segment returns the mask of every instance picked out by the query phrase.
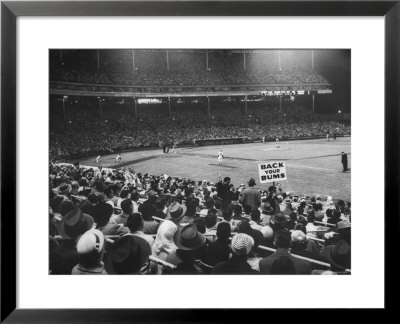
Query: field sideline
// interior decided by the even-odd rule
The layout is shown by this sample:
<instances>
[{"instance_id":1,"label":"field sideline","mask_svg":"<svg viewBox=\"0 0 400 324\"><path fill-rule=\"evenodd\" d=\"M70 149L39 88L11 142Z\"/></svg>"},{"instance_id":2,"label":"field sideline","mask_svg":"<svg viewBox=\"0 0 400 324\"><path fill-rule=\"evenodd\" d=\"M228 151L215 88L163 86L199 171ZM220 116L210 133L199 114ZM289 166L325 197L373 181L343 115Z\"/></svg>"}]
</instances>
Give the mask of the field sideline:
<instances>
[{"instance_id":1,"label":"field sideline","mask_svg":"<svg viewBox=\"0 0 400 324\"><path fill-rule=\"evenodd\" d=\"M235 186L245 183L253 176L258 183L258 164L264 162L282 160L286 161L287 181L282 181L281 184L284 191L290 191L301 195L306 194L317 195L315 194L330 195L335 199L342 199L351 202L351 171L342 173L341 154L342 150L348 154L349 168L351 168L351 137L342 137L328 143L326 139L302 140L286 142L280 142L281 146L278 150L273 142L265 143L235 144L231 145L178 148L175 154L171 151L167 154L163 154L161 149L130 152L122 153L122 163L115 163L116 154L101 156L101 165L111 168L133 166L137 172L146 173L157 175L165 173L172 176L186 177L195 180L201 180L205 179L216 182L220 173L222 177L229 176ZM83 165L97 166L95 156L79 161ZM224 156L223 165L219 166L217 160L218 149L223 149ZM258 184L259 188L267 189L269 184Z\"/></svg>"}]
</instances>

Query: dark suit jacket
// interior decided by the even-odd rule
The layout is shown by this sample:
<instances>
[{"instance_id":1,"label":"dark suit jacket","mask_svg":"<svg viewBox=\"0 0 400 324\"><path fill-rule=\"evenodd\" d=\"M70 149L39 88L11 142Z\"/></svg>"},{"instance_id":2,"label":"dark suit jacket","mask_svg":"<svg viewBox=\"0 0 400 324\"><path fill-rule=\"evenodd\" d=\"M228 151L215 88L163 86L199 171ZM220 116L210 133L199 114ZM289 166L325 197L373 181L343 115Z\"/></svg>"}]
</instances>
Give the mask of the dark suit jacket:
<instances>
[{"instance_id":1,"label":"dark suit jacket","mask_svg":"<svg viewBox=\"0 0 400 324\"><path fill-rule=\"evenodd\" d=\"M312 265L311 262L293 257L288 251L288 250L283 249L279 249L273 254L261 260L259 264L261 274L270 274L272 264L278 257L283 256L288 256L294 263L296 270L296 274L311 274L312 269Z\"/></svg>"},{"instance_id":2,"label":"dark suit jacket","mask_svg":"<svg viewBox=\"0 0 400 324\"><path fill-rule=\"evenodd\" d=\"M342 163L347 163L348 159L347 161L347 154L342 154Z\"/></svg>"},{"instance_id":3,"label":"dark suit jacket","mask_svg":"<svg viewBox=\"0 0 400 324\"><path fill-rule=\"evenodd\" d=\"M233 254L231 258L229 260L217 263L212 273L215 274L256 274L259 272L257 271L252 269L251 267L246 261L239 257L234 254Z\"/></svg>"},{"instance_id":4,"label":"dark suit jacket","mask_svg":"<svg viewBox=\"0 0 400 324\"><path fill-rule=\"evenodd\" d=\"M248 205L252 207L252 210L258 209L259 205L260 207L261 199L260 192L256 189L254 187L250 187L243 190L240 195L240 202L243 204Z\"/></svg>"}]
</instances>

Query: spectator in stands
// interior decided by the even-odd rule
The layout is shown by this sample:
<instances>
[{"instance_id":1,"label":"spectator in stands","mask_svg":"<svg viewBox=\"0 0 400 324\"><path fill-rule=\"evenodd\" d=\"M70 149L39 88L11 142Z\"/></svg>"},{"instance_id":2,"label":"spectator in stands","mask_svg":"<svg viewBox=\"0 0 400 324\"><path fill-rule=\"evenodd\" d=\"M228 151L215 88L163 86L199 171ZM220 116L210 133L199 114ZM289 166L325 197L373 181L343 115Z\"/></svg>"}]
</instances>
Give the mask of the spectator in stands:
<instances>
[{"instance_id":1,"label":"spectator in stands","mask_svg":"<svg viewBox=\"0 0 400 324\"><path fill-rule=\"evenodd\" d=\"M173 202L169 207L167 211L167 215L166 219L170 220L175 223L178 224L180 223L185 214L187 210L187 207L184 205L182 205L177 202Z\"/></svg>"},{"instance_id":2,"label":"spectator in stands","mask_svg":"<svg viewBox=\"0 0 400 324\"><path fill-rule=\"evenodd\" d=\"M154 243L152 247L152 255L161 260L165 261L168 255L175 253L177 248L175 244L173 239L174 235L178 228L176 224L168 220L164 220L160 225L158 229L156 237ZM154 266L153 269L156 274L162 274L162 266Z\"/></svg>"},{"instance_id":3,"label":"spectator in stands","mask_svg":"<svg viewBox=\"0 0 400 324\"><path fill-rule=\"evenodd\" d=\"M147 234L156 234L158 229L159 223L153 219L153 215L156 211L156 209L152 206L148 204L144 205L141 209L141 213L144 223L144 233Z\"/></svg>"},{"instance_id":4,"label":"spectator in stands","mask_svg":"<svg viewBox=\"0 0 400 324\"><path fill-rule=\"evenodd\" d=\"M74 266L80 261L76 249L76 240L84 233L92 228L94 224L94 221L92 217L82 212L79 208L75 208L66 214L64 218L62 219L58 228L59 233L63 239L50 256L50 269L52 274L70 274Z\"/></svg>"},{"instance_id":5,"label":"spectator in stands","mask_svg":"<svg viewBox=\"0 0 400 324\"><path fill-rule=\"evenodd\" d=\"M265 201L262 205L261 207L262 215L261 214L262 218L261 225L264 226L270 224L270 219L271 217L274 213L274 211L269 202Z\"/></svg>"},{"instance_id":6,"label":"spectator in stands","mask_svg":"<svg viewBox=\"0 0 400 324\"><path fill-rule=\"evenodd\" d=\"M70 200L71 190L71 185L67 183L63 183L59 186L58 191L58 195L62 196L64 199L65 200Z\"/></svg>"},{"instance_id":7,"label":"spectator in stands","mask_svg":"<svg viewBox=\"0 0 400 324\"><path fill-rule=\"evenodd\" d=\"M276 187L274 186L270 186L268 189L268 195L266 199L266 202L268 202L272 208L273 209L273 213L276 213L280 211L280 204L276 194Z\"/></svg>"},{"instance_id":8,"label":"spectator in stands","mask_svg":"<svg viewBox=\"0 0 400 324\"><path fill-rule=\"evenodd\" d=\"M174 236L174 242L178 249L173 253L167 255L166 261L177 266L174 270L163 271L163 273L170 274L198 274L202 273L201 268L197 265L195 260L196 254L196 250L200 249L204 245L206 241L205 236L198 231L195 224L190 224L178 229Z\"/></svg>"},{"instance_id":9,"label":"spectator in stands","mask_svg":"<svg viewBox=\"0 0 400 324\"><path fill-rule=\"evenodd\" d=\"M231 203L232 199L232 196L230 188L230 184L231 178L229 177L225 177L223 180L223 182L219 181L216 186L218 197L222 199L222 203L224 209L226 207Z\"/></svg>"},{"instance_id":10,"label":"spectator in stands","mask_svg":"<svg viewBox=\"0 0 400 324\"><path fill-rule=\"evenodd\" d=\"M127 224L128 229L129 227L130 233L126 234L127 235L135 235L141 237L147 241L152 248L152 246L154 242L154 240L152 236L144 233L144 224L143 219L140 213L133 213L128 217Z\"/></svg>"},{"instance_id":11,"label":"spectator in stands","mask_svg":"<svg viewBox=\"0 0 400 324\"><path fill-rule=\"evenodd\" d=\"M270 274L273 262L278 258L283 256L289 257L293 262L295 264L296 274L310 274L312 270L312 264L308 261L296 258L291 255L289 251L291 247L291 235L290 231L286 230L281 230L277 232L276 231L275 236L274 243L276 247L276 252L268 257L262 259L259 264L260 272L264 274Z\"/></svg>"},{"instance_id":12,"label":"spectator in stands","mask_svg":"<svg viewBox=\"0 0 400 324\"><path fill-rule=\"evenodd\" d=\"M77 246L77 251L79 258L79 263L72 270L72 275L85 275L96 274L102 275L107 274L104 268L104 264L102 261L104 249L104 237L102 232L95 229L91 229L83 234L78 241Z\"/></svg>"},{"instance_id":13,"label":"spectator in stands","mask_svg":"<svg viewBox=\"0 0 400 324\"><path fill-rule=\"evenodd\" d=\"M151 248L148 242L141 237L133 235L126 235L119 238L112 244L107 254L105 261L105 268L108 274L137 274L146 272L149 267L149 263L148 258L151 254Z\"/></svg>"},{"instance_id":14,"label":"spectator in stands","mask_svg":"<svg viewBox=\"0 0 400 324\"><path fill-rule=\"evenodd\" d=\"M261 225L261 214L259 210L257 209L251 211L251 217L250 224L251 228L258 230L262 230L260 229L264 226Z\"/></svg>"},{"instance_id":15,"label":"spectator in stands","mask_svg":"<svg viewBox=\"0 0 400 324\"><path fill-rule=\"evenodd\" d=\"M206 216L205 219L206 232L204 234L209 241L212 242L216 240L217 224L217 212L215 208L211 208L210 210L209 208Z\"/></svg>"},{"instance_id":16,"label":"spectator in stands","mask_svg":"<svg viewBox=\"0 0 400 324\"><path fill-rule=\"evenodd\" d=\"M351 269L351 251L350 244L343 240L341 240L334 245L329 245L324 247L323 251L321 251L324 260L328 262L331 266L330 271L337 273L346 273L346 269ZM315 270L311 273L316 274L322 274L322 271Z\"/></svg>"},{"instance_id":17,"label":"spectator in stands","mask_svg":"<svg viewBox=\"0 0 400 324\"><path fill-rule=\"evenodd\" d=\"M319 257L319 250L318 246L314 240L308 239L305 233L299 230L294 230L291 235L292 241L291 253L309 258L316 259L320 258Z\"/></svg>"},{"instance_id":18,"label":"spectator in stands","mask_svg":"<svg viewBox=\"0 0 400 324\"><path fill-rule=\"evenodd\" d=\"M131 200L130 199L126 199L121 202L121 206L122 212L120 215L117 215L110 220L110 223L115 224L119 224L123 226L126 226L128 218L133 212L133 205Z\"/></svg>"},{"instance_id":19,"label":"spectator in stands","mask_svg":"<svg viewBox=\"0 0 400 324\"><path fill-rule=\"evenodd\" d=\"M279 256L272 262L271 269L269 273L269 274L276 275L292 275L296 274L296 269L295 265L293 261L290 257L282 255L280 256Z\"/></svg>"},{"instance_id":20,"label":"spectator in stands","mask_svg":"<svg viewBox=\"0 0 400 324\"><path fill-rule=\"evenodd\" d=\"M254 241L252 237L244 233L240 233L235 235L232 239L231 246L232 255L229 260L220 262L216 264L213 273L216 274L254 274L258 273L257 271L252 269L250 265L246 262L247 258L251 251L254 245Z\"/></svg>"},{"instance_id":21,"label":"spectator in stands","mask_svg":"<svg viewBox=\"0 0 400 324\"><path fill-rule=\"evenodd\" d=\"M258 209L261 203L261 196L259 191L255 188L256 182L254 178L251 178L248 183L249 187L245 189L240 193L240 197L239 199L243 206L244 205L249 205L251 208L251 210L255 210Z\"/></svg>"},{"instance_id":22,"label":"spectator in stands","mask_svg":"<svg viewBox=\"0 0 400 324\"><path fill-rule=\"evenodd\" d=\"M187 209L185 213L185 216L182 218L181 223L186 224L194 223L193 222L196 217L196 208L199 204L199 202L197 198L195 198L193 194L191 194L187 197L186 201L186 205Z\"/></svg>"},{"instance_id":23,"label":"spectator in stands","mask_svg":"<svg viewBox=\"0 0 400 324\"><path fill-rule=\"evenodd\" d=\"M208 245L203 261L208 265L213 266L220 262L225 261L229 259L230 252L229 237L230 239L231 230L230 225L226 222L220 222L217 227L216 236L217 234L217 240Z\"/></svg>"}]
</instances>

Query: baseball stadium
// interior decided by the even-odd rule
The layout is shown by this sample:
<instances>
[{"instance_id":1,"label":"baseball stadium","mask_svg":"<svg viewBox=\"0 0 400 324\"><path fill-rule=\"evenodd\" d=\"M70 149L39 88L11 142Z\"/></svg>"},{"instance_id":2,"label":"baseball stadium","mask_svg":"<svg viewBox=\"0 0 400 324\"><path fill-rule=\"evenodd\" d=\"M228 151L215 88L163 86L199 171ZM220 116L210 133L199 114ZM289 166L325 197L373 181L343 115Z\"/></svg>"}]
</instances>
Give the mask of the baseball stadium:
<instances>
[{"instance_id":1,"label":"baseball stadium","mask_svg":"<svg viewBox=\"0 0 400 324\"><path fill-rule=\"evenodd\" d=\"M308 49L53 49L49 51L49 148L50 239L49 274L143 274L147 275L226 274L331 274L351 274L351 141L350 50Z\"/></svg>"}]
</instances>

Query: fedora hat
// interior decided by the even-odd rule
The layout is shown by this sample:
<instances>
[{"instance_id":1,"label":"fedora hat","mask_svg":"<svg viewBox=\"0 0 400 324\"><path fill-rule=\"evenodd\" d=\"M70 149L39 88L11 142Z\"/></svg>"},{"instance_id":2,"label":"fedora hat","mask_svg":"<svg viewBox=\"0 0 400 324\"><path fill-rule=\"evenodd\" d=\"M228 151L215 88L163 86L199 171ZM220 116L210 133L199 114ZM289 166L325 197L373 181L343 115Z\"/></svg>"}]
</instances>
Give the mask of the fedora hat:
<instances>
[{"instance_id":1,"label":"fedora hat","mask_svg":"<svg viewBox=\"0 0 400 324\"><path fill-rule=\"evenodd\" d=\"M324 256L327 261L332 265L338 268L349 268L351 263L351 246L344 240L340 240L334 245L326 246L324 250Z\"/></svg>"},{"instance_id":2,"label":"fedora hat","mask_svg":"<svg viewBox=\"0 0 400 324\"><path fill-rule=\"evenodd\" d=\"M185 250L192 250L196 249L200 247L204 244L206 240L205 236L198 231L195 224L190 224L178 229L174 235L174 242L176 246L180 249Z\"/></svg>"},{"instance_id":3,"label":"fedora hat","mask_svg":"<svg viewBox=\"0 0 400 324\"><path fill-rule=\"evenodd\" d=\"M66 183L62 183L58 188L58 194L62 194L61 195L69 193L71 190L71 185L70 185Z\"/></svg>"},{"instance_id":4,"label":"fedora hat","mask_svg":"<svg viewBox=\"0 0 400 324\"><path fill-rule=\"evenodd\" d=\"M267 213L271 213L273 212L273 208L272 208L270 203L266 202L262 205L262 212Z\"/></svg>"},{"instance_id":5,"label":"fedora hat","mask_svg":"<svg viewBox=\"0 0 400 324\"><path fill-rule=\"evenodd\" d=\"M151 254L151 248L148 242L144 239L138 236L132 235L125 235L115 241L108 252L105 261L105 268L109 274L131 274L138 273L146 262Z\"/></svg>"},{"instance_id":6,"label":"fedora hat","mask_svg":"<svg viewBox=\"0 0 400 324\"><path fill-rule=\"evenodd\" d=\"M185 214L187 209L188 208L184 205L179 204L181 203L175 202L169 206L167 213L167 219L174 220L178 220L182 218Z\"/></svg>"},{"instance_id":7,"label":"fedora hat","mask_svg":"<svg viewBox=\"0 0 400 324\"><path fill-rule=\"evenodd\" d=\"M276 224L282 224L288 222L290 220L289 217L280 212L276 213L278 214L272 215L270 219L271 223Z\"/></svg>"},{"instance_id":8,"label":"fedora hat","mask_svg":"<svg viewBox=\"0 0 400 324\"><path fill-rule=\"evenodd\" d=\"M94 223L93 218L89 215L83 213L81 209L75 208L67 213L63 218L59 226L58 231L61 236L66 239L72 239L76 238L92 228Z\"/></svg>"}]
</instances>

